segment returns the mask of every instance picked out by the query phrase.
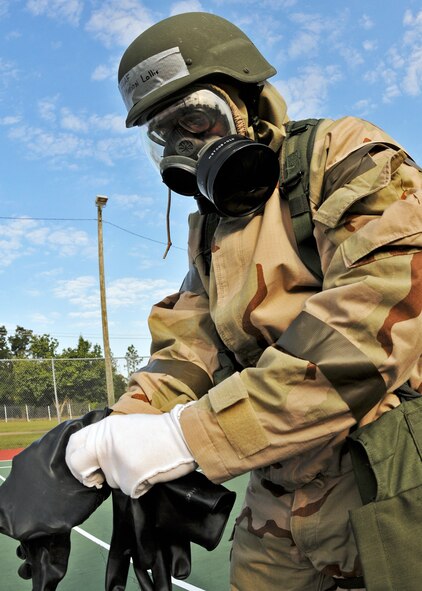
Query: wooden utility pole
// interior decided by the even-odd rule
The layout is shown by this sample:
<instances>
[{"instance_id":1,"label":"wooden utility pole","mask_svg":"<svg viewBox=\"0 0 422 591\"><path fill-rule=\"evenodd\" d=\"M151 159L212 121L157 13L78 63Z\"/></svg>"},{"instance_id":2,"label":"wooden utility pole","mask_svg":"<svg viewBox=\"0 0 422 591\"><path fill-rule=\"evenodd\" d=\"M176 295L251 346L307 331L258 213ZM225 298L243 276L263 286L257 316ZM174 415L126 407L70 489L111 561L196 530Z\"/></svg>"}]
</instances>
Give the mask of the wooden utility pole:
<instances>
[{"instance_id":1,"label":"wooden utility pole","mask_svg":"<svg viewBox=\"0 0 422 591\"><path fill-rule=\"evenodd\" d=\"M112 364L109 340L107 312L105 283L104 272L103 232L102 217L102 209L107 205L108 197L97 195L96 199L98 227L98 248L99 270L100 297L101 301L101 310L104 354L105 360L106 382L108 406L111 407L115 401L113 377Z\"/></svg>"}]
</instances>

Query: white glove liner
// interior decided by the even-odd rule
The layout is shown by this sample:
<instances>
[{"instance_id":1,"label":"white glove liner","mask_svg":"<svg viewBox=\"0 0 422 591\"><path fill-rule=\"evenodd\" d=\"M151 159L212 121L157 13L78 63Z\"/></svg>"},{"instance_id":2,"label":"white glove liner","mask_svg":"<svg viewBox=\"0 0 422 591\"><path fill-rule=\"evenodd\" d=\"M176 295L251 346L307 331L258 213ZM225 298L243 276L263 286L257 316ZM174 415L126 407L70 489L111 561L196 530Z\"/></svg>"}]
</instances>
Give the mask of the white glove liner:
<instances>
[{"instance_id":1,"label":"white glove liner","mask_svg":"<svg viewBox=\"0 0 422 591\"><path fill-rule=\"evenodd\" d=\"M112 415L75 433L70 437L66 450L66 462L73 475L85 486L101 488L105 478L111 488L119 488L126 494L136 499L148 491L155 483L164 482L178 478L196 469L197 465L185 442L179 421L180 413L187 405L177 405L170 412L157 415L151 414Z\"/></svg>"}]
</instances>

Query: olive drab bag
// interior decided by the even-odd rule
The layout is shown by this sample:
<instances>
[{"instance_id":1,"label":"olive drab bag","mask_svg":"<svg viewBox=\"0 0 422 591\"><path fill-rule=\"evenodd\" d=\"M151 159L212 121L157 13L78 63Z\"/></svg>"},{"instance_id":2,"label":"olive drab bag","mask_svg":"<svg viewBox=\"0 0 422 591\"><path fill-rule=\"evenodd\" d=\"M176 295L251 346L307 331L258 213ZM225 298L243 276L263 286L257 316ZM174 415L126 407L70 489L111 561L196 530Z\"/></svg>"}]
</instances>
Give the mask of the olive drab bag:
<instances>
[{"instance_id":1,"label":"olive drab bag","mask_svg":"<svg viewBox=\"0 0 422 591\"><path fill-rule=\"evenodd\" d=\"M365 586L367 591L419 591L422 587L422 560L420 548L422 537L422 396L405 384L395 392L402 401L398 407L387 412L373 423L357 429L347 438L357 483L362 500L363 506L350 512L350 518L363 570L364 581L359 577L359 587ZM292 224L301 260L316 278L323 279L318 251L313 234L313 224L309 200L309 170L316 131L321 119L307 119L300 121L291 121L286 124L286 136L282 145L280 189L282 198L288 201ZM206 243L210 245L212 235L218 222L214 214L207 214L212 223L205 223ZM414 161L408 159L410 164L422 170Z\"/></svg>"},{"instance_id":2,"label":"olive drab bag","mask_svg":"<svg viewBox=\"0 0 422 591\"><path fill-rule=\"evenodd\" d=\"M415 398L402 402L398 407L385 413L374 422L358 429L348 437L348 441L358 487L362 498L363 506L350 512L350 519L357 545L367 591L420 591L422 578L422 563L420 550L422 526L422 397L417 393Z\"/></svg>"}]
</instances>

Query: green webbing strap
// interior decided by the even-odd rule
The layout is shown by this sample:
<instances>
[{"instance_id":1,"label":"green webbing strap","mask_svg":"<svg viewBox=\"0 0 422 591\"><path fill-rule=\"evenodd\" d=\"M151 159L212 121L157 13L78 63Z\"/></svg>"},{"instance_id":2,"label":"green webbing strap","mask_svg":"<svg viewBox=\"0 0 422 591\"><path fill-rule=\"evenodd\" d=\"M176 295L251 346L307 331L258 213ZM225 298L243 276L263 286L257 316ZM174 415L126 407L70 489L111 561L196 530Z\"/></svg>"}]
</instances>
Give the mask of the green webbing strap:
<instances>
[{"instance_id":1,"label":"green webbing strap","mask_svg":"<svg viewBox=\"0 0 422 591\"><path fill-rule=\"evenodd\" d=\"M206 273L208 276L210 272L211 262L211 247L214 234L220 220L220 216L216 213L206 213L205 216L204 226L202 238L203 242L203 253L206 271Z\"/></svg>"},{"instance_id":2,"label":"green webbing strap","mask_svg":"<svg viewBox=\"0 0 422 591\"><path fill-rule=\"evenodd\" d=\"M286 137L283 142L282 150L280 186L282 197L288 200L293 228L300 256L303 262L316 278L322 280L322 274L320 260L315 240L313 234L313 223L309 201L309 171L316 131L321 119L307 119L300 121L291 121L286 124Z\"/></svg>"}]
</instances>

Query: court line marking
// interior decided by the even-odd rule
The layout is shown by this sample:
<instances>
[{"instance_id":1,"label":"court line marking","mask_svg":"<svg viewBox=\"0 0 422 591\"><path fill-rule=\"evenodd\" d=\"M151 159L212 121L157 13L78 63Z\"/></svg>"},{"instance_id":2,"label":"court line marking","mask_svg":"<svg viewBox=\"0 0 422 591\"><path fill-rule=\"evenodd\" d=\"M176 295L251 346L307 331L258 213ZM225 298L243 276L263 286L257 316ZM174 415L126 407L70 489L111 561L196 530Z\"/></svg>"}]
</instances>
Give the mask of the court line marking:
<instances>
[{"instance_id":1,"label":"court line marking","mask_svg":"<svg viewBox=\"0 0 422 591\"><path fill-rule=\"evenodd\" d=\"M75 526L73 530L100 546L108 550L110 549L110 545L93 535L79 527ZM185 589L189 591L206 591L203 589L195 586L191 584L172 578L172 583L177 586L181 588Z\"/></svg>"},{"instance_id":2,"label":"court line marking","mask_svg":"<svg viewBox=\"0 0 422 591\"><path fill-rule=\"evenodd\" d=\"M0 479L4 481L7 479L5 478L0 475Z\"/></svg>"}]
</instances>

